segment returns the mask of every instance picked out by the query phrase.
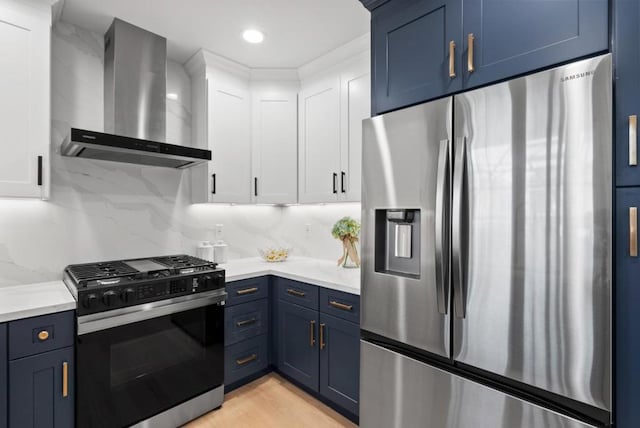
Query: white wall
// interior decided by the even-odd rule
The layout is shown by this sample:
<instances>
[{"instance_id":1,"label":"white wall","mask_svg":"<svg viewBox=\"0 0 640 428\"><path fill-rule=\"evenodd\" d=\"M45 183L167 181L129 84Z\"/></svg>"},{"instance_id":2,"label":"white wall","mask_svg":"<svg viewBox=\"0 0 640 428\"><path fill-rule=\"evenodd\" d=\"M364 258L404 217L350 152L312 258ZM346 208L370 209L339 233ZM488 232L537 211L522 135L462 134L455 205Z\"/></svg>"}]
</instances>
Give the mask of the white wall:
<instances>
[{"instance_id":1,"label":"white wall","mask_svg":"<svg viewBox=\"0 0 640 428\"><path fill-rule=\"evenodd\" d=\"M16 200L0 200L0 286L31 283L61 278L63 268L66 264L187 252L194 254L197 241L213 239L215 224L225 224L225 238L230 246L230 258L256 256L256 248L272 244L291 245L296 254L333 260L338 258L341 250L340 243L331 237L330 230L335 221L345 215L360 218L360 204L351 204L283 207L253 206L191 205L188 173L183 171L63 157L55 153L70 126L99 130L103 130L103 37L59 21L55 26L52 37L52 191L50 201ZM179 93L179 101L167 100L167 137L169 142L183 144L190 139L190 95L188 77L180 64L168 62L168 91Z\"/></svg>"}]
</instances>

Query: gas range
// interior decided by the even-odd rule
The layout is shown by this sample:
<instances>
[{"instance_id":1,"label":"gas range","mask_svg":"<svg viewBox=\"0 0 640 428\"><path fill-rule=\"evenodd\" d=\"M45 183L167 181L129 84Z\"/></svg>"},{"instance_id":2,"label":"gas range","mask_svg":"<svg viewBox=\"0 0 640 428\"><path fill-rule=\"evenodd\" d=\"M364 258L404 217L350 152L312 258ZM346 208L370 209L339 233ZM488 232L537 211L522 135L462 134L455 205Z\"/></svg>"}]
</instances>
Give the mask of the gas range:
<instances>
[{"instance_id":1,"label":"gas range","mask_svg":"<svg viewBox=\"0 0 640 428\"><path fill-rule=\"evenodd\" d=\"M77 316L102 312L208 291L224 289L225 279L225 272L214 263L187 255L173 255L156 257L71 265L65 267L63 280L78 302Z\"/></svg>"}]
</instances>

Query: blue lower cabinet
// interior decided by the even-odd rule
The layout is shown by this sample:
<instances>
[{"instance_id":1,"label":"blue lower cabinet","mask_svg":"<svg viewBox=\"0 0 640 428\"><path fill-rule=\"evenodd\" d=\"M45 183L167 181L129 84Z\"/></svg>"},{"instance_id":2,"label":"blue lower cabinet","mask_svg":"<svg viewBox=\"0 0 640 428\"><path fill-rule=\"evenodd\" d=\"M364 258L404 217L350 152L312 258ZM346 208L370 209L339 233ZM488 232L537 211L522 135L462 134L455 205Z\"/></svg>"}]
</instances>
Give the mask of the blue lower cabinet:
<instances>
[{"instance_id":1,"label":"blue lower cabinet","mask_svg":"<svg viewBox=\"0 0 640 428\"><path fill-rule=\"evenodd\" d=\"M269 337L266 335L261 335L238 343L225 348L225 385L231 385L240 380L266 369L269 365L268 350Z\"/></svg>"},{"instance_id":2,"label":"blue lower cabinet","mask_svg":"<svg viewBox=\"0 0 640 428\"><path fill-rule=\"evenodd\" d=\"M72 346L14 360L9 362L9 426L17 428L65 428L74 426L74 354Z\"/></svg>"},{"instance_id":3,"label":"blue lower cabinet","mask_svg":"<svg viewBox=\"0 0 640 428\"><path fill-rule=\"evenodd\" d=\"M8 353L7 346L7 341L6 324L0 324L0 428L7 428L7 390L8 386L7 375L7 357Z\"/></svg>"},{"instance_id":4,"label":"blue lower cabinet","mask_svg":"<svg viewBox=\"0 0 640 428\"><path fill-rule=\"evenodd\" d=\"M640 258L638 254L637 230L640 207L640 188L625 188L616 190L616 278L616 300L615 304L616 330L615 344L616 366L616 428L630 428L640 427L640 412L637 407L640 400L640 337L638 314L640 306L640 288L638 284L640 276ZM634 228L636 233L631 233Z\"/></svg>"},{"instance_id":5,"label":"blue lower cabinet","mask_svg":"<svg viewBox=\"0 0 640 428\"><path fill-rule=\"evenodd\" d=\"M225 308L225 347L246 339L260 335L265 334L269 331L269 308L267 299L264 299L256 301Z\"/></svg>"},{"instance_id":6,"label":"blue lower cabinet","mask_svg":"<svg viewBox=\"0 0 640 428\"><path fill-rule=\"evenodd\" d=\"M360 334L359 325L333 316L320 313L320 374L319 391L321 395L354 414L358 415L359 405Z\"/></svg>"},{"instance_id":7,"label":"blue lower cabinet","mask_svg":"<svg viewBox=\"0 0 640 428\"><path fill-rule=\"evenodd\" d=\"M318 366L319 362L318 343L318 311L310 309L280 300L278 304L278 367L281 372L303 385L318 392L319 378Z\"/></svg>"}]
</instances>

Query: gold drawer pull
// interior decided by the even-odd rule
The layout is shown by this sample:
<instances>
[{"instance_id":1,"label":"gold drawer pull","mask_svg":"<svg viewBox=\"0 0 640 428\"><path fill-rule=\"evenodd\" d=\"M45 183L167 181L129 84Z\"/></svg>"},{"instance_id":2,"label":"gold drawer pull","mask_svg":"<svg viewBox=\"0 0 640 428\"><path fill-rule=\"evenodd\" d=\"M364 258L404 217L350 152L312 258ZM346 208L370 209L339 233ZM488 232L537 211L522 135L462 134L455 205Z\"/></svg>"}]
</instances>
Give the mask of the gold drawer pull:
<instances>
[{"instance_id":1,"label":"gold drawer pull","mask_svg":"<svg viewBox=\"0 0 640 428\"><path fill-rule=\"evenodd\" d=\"M44 330L42 331L40 331L37 336L40 341L46 341L49 337L50 336L48 331Z\"/></svg>"},{"instance_id":2,"label":"gold drawer pull","mask_svg":"<svg viewBox=\"0 0 640 428\"><path fill-rule=\"evenodd\" d=\"M257 359L257 355L255 354L251 354L251 355L245 358L236 360L237 365L244 365L248 363Z\"/></svg>"},{"instance_id":3,"label":"gold drawer pull","mask_svg":"<svg viewBox=\"0 0 640 428\"><path fill-rule=\"evenodd\" d=\"M638 245L637 220L638 222L637 213L637 207L629 207L629 251L630 257L638 257Z\"/></svg>"},{"instance_id":4,"label":"gold drawer pull","mask_svg":"<svg viewBox=\"0 0 640 428\"><path fill-rule=\"evenodd\" d=\"M468 72L471 73L475 71L474 62L474 43L475 37L473 33L469 33L467 38L468 48Z\"/></svg>"},{"instance_id":5,"label":"gold drawer pull","mask_svg":"<svg viewBox=\"0 0 640 428\"><path fill-rule=\"evenodd\" d=\"M256 318L252 318L250 319L244 320L236 322L236 326L239 327L246 325L255 323L257 321Z\"/></svg>"},{"instance_id":6,"label":"gold drawer pull","mask_svg":"<svg viewBox=\"0 0 640 428\"><path fill-rule=\"evenodd\" d=\"M62 397L67 397L68 395L68 364L67 362L63 362L62 368L63 374Z\"/></svg>"},{"instance_id":7,"label":"gold drawer pull","mask_svg":"<svg viewBox=\"0 0 640 428\"><path fill-rule=\"evenodd\" d=\"M455 41L451 40L449 44L449 77L452 78L452 79L456 77L455 68L455 45L456 47Z\"/></svg>"},{"instance_id":8,"label":"gold drawer pull","mask_svg":"<svg viewBox=\"0 0 640 428\"><path fill-rule=\"evenodd\" d=\"M326 346L325 342L324 341L324 331L325 325L326 324L322 323L320 325L320 350L323 350Z\"/></svg>"},{"instance_id":9,"label":"gold drawer pull","mask_svg":"<svg viewBox=\"0 0 640 428\"><path fill-rule=\"evenodd\" d=\"M253 287L253 288L244 289L236 291L237 295L243 295L250 294L254 293L258 291L258 289L257 287Z\"/></svg>"},{"instance_id":10,"label":"gold drawer pull","mask_svg":"<svg viewBox=\"0 0 640 428\"><path fill-rule=\"evenodd\" d=\"M315 320L311 320L310 323L310 347L313 347L315 344L315 326L316 322Z\"/></svg>"},{"instance_id":11,"label":"gold drawer pull","mask_svg":"<svg viewBox=\"0 0 640 428\"><path fill-rule=\"evenodd\" d=\"M287 289L287 293L298 297L303 297L307 294L304 292L302 292L297 290L291 289Z\"/></svg>"},{"instance_id":12,"label":"gold drawer pull","mask_svg":"<svg viewBox=\"0 0 640 428\"><path fill-rule=\"evenodd\" d=\"M629 137L629 143L628 141L629 149L629 166L637 166L637 144L638 146L637 137L637 115L632 115L628 117Z\"/></svg>"},{"instance_id":13,"label":"gold drawer pull","mask_svg":"<svg viewBox=\"0 0 640 428\"><path fill-rule=\"evenodd\" d=\"M337 302L338 301L330 301L329 304L334 307L340 309L350 311L353 309L353 305L349 305Z\"/></svg>"}]
</instances>

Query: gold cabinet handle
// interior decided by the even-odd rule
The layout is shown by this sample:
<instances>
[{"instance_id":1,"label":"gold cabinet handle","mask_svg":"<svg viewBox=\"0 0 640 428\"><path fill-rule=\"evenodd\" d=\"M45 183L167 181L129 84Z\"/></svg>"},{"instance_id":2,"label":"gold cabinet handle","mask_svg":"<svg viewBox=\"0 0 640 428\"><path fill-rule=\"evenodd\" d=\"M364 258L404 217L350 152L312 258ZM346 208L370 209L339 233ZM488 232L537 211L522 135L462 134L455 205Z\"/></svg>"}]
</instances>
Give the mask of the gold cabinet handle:
<instances>
[{"instance_id":1,"label":"gold cabinet handle","mask_svg":"<svg viewBox=\"0 0 640 428\"><path fill-rule=\"evenodd\" d=\"M291 289L287 289L287 293L298 297L303 297L307 294L304 292L302 292L297 290Z\"/></svg>"},{"instance_id":2,"label":"gold cabinet handle","mask_svg":"<svg viewBox=\"0 0 640 428\"><path fill-rule=\"evenodd\" d=\"M632 257L638 257L638 245L637 222L637 211L638 211L637 207L630 207L629 210L629 255Z\"/></svg>"},{"instance_id":3,"label":"gold cabinet handle","mask_svg":"<svg viewBox=\"0 0 640 428\"><path fill-rule=\"evenodd\" d=\"M315 344L315 326L316 322L315 320L311 320L310 323L310 347L313 347Z\"/></svg>"},{"instance_id":4,"label":"gold cabinet handle","mask_svg":"<svg viewBox=\"0 0 640 428\"><path fill-rule=\"evenodd\" d=\"M236 291L237 295L244 295L254 293L258 291L258 288L254 287L252 288L244 289Z\"/></svg>"},{"instance_id":5,"label":"gold cabinet handle","mask_svg":"<svg viewBox=\"0 0 640 428\"><path fill-rule=\"evenodd\" d=\"M320 344L320 350L323 350L326 346L325 342L324 341L324 331L325 325L326 324L322 323L320 325L320 338L319 336Z\"/></svg>"},{"instance_id":6,"label":"gold cabinet handle","mask_svg":"<svg viewBox=\"0 0 640 428\"><path fill-rule=\"evenodd\" d=\"M474 42L475 38L473 34L474 33L469 33L467 37L468 51L468 72L471 73L475 71L474 62Z\"/></svg>"},{"instance_id":7,"label":"gold cabinet handle","mask_svg":"<svg viewBox=\"0 0 640 428\"><path fill-rule=\"evenodd\" d=\"M330 301L329 304L334 307L340 309L350 311L353 309L353 306L337 302L338 301Z\"/></svg>"},{"instance_id":8,"label":"gold cabinet handle","mask_svg":"<svg viewBox=\"0 0 640 428\"><path fill-rule=\"evenodd\" d=\"M630 115L628 119L629 133L629 143L628 141L629 149L629 166L637 166L637 115Z\"/></svg>"},{"instance_id":9,"label":"gold cabinet handle","mask_svg":"<svg viewBox=\"0 0 640 428\"><path fill-rule=\"evenodd\" d=\"M257 355L255 354L251 354L251 355L245 358L236 360L236 364L241 366L246 364L257 359Z\"/></svg>"},{"instance_id":10,"label":"gold cabinet handle","mask_svg":"<svg viewBox=\"0 0 640 428\"><path fill-rule=\"evenodd\" d=\"M40 331L37 336L40 341L46 341L49 337L50 336L48 331L44 330L42 331Z\"/></svg>"},{"instance_id":11,"label":"gold cabinet handle","mask_svg":"<svg viewBox=\"0 0 640 428\"><path fill-rule=\"evenodd\" d=\"M236 322L236 326L239 327L250 324L253 324L257 322L256 318L252 318L250 319L244 320Z\"/></svg>"},{"instance_id":12,"label":"gold cabinet handle","mask_svg":"<svg viewBox=\"0 0 640 428\"><path fill-rule=\"evenodd\" d=\"M455 45L456 47L455 41L451 40L449 43L449 76L450 78L454 78L456 77L455 68Z\"/></svg>"},{"instance_id":13,"label":"gold cabinet handle","mask_svg":"<svg viewBox=\"0 0 640 428\"><path fill-rule=\"evenodd\" d=\"M68 395L68 364L67 362L63 362L62 369L63 380L62 385L62 396L66 398Z\"/></svg>"}]
</instances>

